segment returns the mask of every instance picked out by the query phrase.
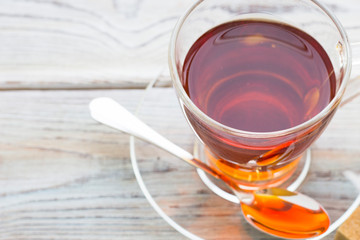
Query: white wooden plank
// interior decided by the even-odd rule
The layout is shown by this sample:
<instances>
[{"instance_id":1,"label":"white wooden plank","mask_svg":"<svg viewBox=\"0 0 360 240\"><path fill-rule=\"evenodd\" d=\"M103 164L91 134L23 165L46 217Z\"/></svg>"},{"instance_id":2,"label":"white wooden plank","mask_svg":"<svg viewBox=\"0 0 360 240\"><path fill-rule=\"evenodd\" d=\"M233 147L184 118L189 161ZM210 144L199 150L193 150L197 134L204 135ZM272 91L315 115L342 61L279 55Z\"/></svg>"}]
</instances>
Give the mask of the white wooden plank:
<instances>
[{"instance_id":1,"label":"white wooden plank","mask_svg":"<svg viewBox=\"0 0 360 240\"><path fill-rule=\"evenodd\" d=\"M0 89L73 88L110 88L143 87L151 80L159 76L164 84L168 84L169 78L167 71L167 53L170 35L177 20L193 1L189 0L176 0L172 1L158 0L104 0L100 1L92 0L64 0L60 1L30 0L1 0L0 5ZM359 18L360 4L355 0L345 0L340 2L333 0L322 0L334 11L348 31L350 38L353 42L360 41L360 23ZM358 70L355 76L359 75Z\"/></svg>"}]
</instances>

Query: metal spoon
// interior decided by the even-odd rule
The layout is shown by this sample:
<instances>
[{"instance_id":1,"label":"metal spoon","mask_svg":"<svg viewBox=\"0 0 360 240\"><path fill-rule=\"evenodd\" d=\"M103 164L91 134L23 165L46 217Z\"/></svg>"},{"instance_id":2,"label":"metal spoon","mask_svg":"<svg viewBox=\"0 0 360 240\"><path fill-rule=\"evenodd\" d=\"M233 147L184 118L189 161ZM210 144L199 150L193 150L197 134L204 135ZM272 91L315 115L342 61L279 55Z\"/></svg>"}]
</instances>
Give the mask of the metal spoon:
<instances>
[{"instance_id":1,"label":"metal spoon","mask_svg":"<svg viewBox=\"0 0 360 240\"><path fill-rule=\"evenodd\" d=\"M116 129L129 134L153 144L163 149L185 161L191 165L201 169L216 178L220 179L228 185L228 186L239 199L245 219L256 228L268 234L275 236L284 238L301 239L314 237L320 235L326 231L330 224L329 217L323 207L313 199L302 194L278 188L271 188L257 191L250 193L241 189L231 178L197 159L191 154L168 140L152 129L112 99L103 97L92 100L89 105L91 116L97 121Z\"/></svg>"}]
</instances>

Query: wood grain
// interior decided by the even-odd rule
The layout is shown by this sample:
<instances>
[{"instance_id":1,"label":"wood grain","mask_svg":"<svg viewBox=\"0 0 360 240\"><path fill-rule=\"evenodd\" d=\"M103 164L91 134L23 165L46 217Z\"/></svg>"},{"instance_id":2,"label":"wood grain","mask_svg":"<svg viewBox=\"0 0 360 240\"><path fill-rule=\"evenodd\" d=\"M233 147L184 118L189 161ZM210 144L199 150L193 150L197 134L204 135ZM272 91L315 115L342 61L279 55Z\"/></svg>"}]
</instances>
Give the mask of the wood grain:
<instances>
[{"instance_id":1,"label":"wood grain","mask_svg":"<svg viewBox=\"0 0 360 240\"><path fill-rule=\"evenodd\" d=\"M0 239L56 239L125 239L186 239L168 225L153 209L143 195L136 181L129 158L129 137L94 122L89 115L87 105L92 98L99 96L111 96L133 112L144 93L143 88L153 79L159 79L157 86L163 86L148 92L140 117L171 140L191 152L193 146L194 136L181 115L173 90L168 88L170 80L167 68L167 48L171 32L178 18L194 0L1 0L0 5L0 168ZM152 195L165 212L188 229L207 239L236 239L241 235L241 240L261 240L269 237L253 229L237 213L239 207L224 201L209 191L198 178L193 169L165 152L140 141L136 141L136 153L139 158L140 170ZM349 160L359 159L360 115L360 64L356 64L344 102L329 129L314 145L313 157L319 159L313 165L316 170L309 174L308 179L312 184L303 186L302 191L318 199L330 210L333 217L337 217L347 208L356 192L341 174L346 169L360 170L359 162ZM359 0L322 0L337 15L345 27L352 42L360 42ZM354 61L360 63L360 49L355 46ZM329 187L338 190L337 194L329 192ZM227 224L230 219L240 225ZM336 161L343 162L340 168ZM333 239L333 234L325 239Z\"/></svg>"},{"instance_id":2,"label":"wood grain","mask_svg":"<svg viewBox=\"0 0 360 240\"><path fill-rule=\"evenodd\" d=\"M0 239L149 239L183 239L183 237L169 226L157 215L144 198L135 180L129 158L129 140L128 136L94 122L89 116L87 105L92 98L99 96L111 96L133 112L145 90L110 90L34 91L5 91L0 94L0 150ZM230 239L241 234L245 240L270 238L253 229L243 221L236 205L228 203L211 193L198 178L192 168L161 150L137 140L136 150L142 174L151 193L163 210L186 228L207 239L218 239L222 236L226 236ZM360 170L359 161L351 161L360 157L359 149L360 137L358 117L360 113L360 98L355 98L352 102L340 109L329 129L315 144L312 154L317 161L313 163L315 170L307 177L311 183L304 186L301 191L314 197L330 210L333 217L338 217L349 205L357 191L343 177L342 172L347 169ZM181 114L173 89L165 88L156 88L147 93L140 117L171 140L188 150L192 150L194 137ZM330 186L340 190L336 196L328 190ZM231 219L240 225L226 224ZM214 219L221 220L221 224L214 225ZM353 134L343 132L350 128ZM343 160L341 165L336 163Z\"/></svg>"},{"instance_id":3,"label":"wood grain","mask_svg":"<svg viewBox=\"0 0 360 240\"><path fill-rule=\"evenodd\" d=\"M0 5L0 89L52 89L117 88L135 88L144 87L151 79L160 78L160 85L168 85L169 77L167 66L167 51L171 32L177 20L193 1L189 0L166 1L162 0L50 0L1 0ZM333 0L322 0L326 5L337 15L347 30L352 42L360 42L360 21L356 21L360 7L357 0L345 0L340 2Z\"/></svg>"},{"instance_id":4,"label":"wood grain","mask_svg":"<svg viewBox=\"0 0 360 240\"><path fill-rule=\"evenodd\" d=\"M144 87L148 81L157 77L167 66L167 48L171 32L180 15L192 1L188 1L138 0L104 0L100 1L70 0L56 1L28 0L2 0L0 6L0 88L7 89L42 88L87 88Z\"/></svg>"},{"instance_id":5,"label":"wood grain","mask_svg":"<svg viewBox=\"0 0 360 240\"><path fill-rule=\"evenodd\" d=\"M0 172L0 239L148 239L148 235L160 239L183 238L164 222L149 205L140 191L133 174L129 158L129 137L97 123L90 118L87 106L90 99L97 96L109 96L123 103L128 109L133 110L144 90L133 90L109 91L14 91L1 92L0 97Z\"/></svg>"}]
</instances>

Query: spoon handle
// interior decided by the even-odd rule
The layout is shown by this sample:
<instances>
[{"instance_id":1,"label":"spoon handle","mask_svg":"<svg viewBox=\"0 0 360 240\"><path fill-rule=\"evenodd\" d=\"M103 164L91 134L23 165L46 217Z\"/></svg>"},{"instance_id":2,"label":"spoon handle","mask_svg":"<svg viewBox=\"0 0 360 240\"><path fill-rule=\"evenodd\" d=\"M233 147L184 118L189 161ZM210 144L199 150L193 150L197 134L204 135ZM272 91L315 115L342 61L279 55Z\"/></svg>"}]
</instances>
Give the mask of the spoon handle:
<instances>
[{"instance_id":1,"label":"spoon handle","mask_svg":"<svg viewBox=\"0 0 360 240\"><path fill-rule=\"evenodd\" d=\"M188 161L194 157L188 152L178 146L174 144L164 137L155 131L131 113L118 103L112 99L104 97L100 97L92 100L89 105L91 116L97 121L113 128L129 134L146 141L159 147L184 160Z\"/></svg>"},{"instance_id":2,"label":"spoon handle","mask_svg":"<svg viewBox=\"0 0 360 240\"><path fill-rule=\"evenodd\" d=\"M103 97L92 99L89 105L91 116L97 121L113 128L129 134L155 145L178 157L193 166L201 169L216 178L220 179L228 184L238 197L242 194L241 188L227 176L209 166L198 159L188 152L171 142L151 128L111 98Z\"/></svg>"},{"instance_id":3,"label":"spoon handle","mask_svg":"<svg viewBox=\"0 0 360 240\"><path fill-rule=\"evenodd\" d=\"M207 172L215 177L220 178L219 174L202 162L194 157L193 155L176 145L155 131L111 98L101 97L92 100L89 105L91 116L97 121L113 128L129 134L146 141L157 146L182 159L190 164Z\"/></svg>"}]
</instances>

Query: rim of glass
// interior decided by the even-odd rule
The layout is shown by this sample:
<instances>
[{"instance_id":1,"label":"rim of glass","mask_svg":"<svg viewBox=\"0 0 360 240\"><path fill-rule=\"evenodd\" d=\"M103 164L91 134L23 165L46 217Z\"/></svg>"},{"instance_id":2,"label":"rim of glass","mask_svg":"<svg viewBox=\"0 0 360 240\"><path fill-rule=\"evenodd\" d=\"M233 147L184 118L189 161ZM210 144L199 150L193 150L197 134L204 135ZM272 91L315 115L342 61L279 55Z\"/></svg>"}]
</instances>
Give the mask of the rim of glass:
<instances>
[{"instance_id":1,"label":"rim of glass","mask_svg":"<svg viewBox=\"0 0 360 240\"><path fill-rule=\"evenodd\" d=\"M309 2L313 2L333 23L342 38L344 42L345 55L344 68L345 69L340 86L334 97L324 109L312 118L300 124L293 127L277 131L263 132L251 132L238 129L227 126L211 118L203 112L194 104L185 91L182 84L177 70L175 58L175 49L178 34L186 19L193 11L198 6L206 0L199 0L188 9L179 19L172 33L170 41L168 58L169 64L170 72L174 88L175 88L178 93L178 97L181 99L185 106L189 108L196 116L207 124L216 129L235 135L254 138L267 138L288 135L302 130L320 121L324 115L332 110L334 106L338 104L342 97L349 79L352 65L350 60L352 59L349 41L346 33L343 27L337 17L323 5L316 0L309 0Z\"/></svg>"}]
</instances>

